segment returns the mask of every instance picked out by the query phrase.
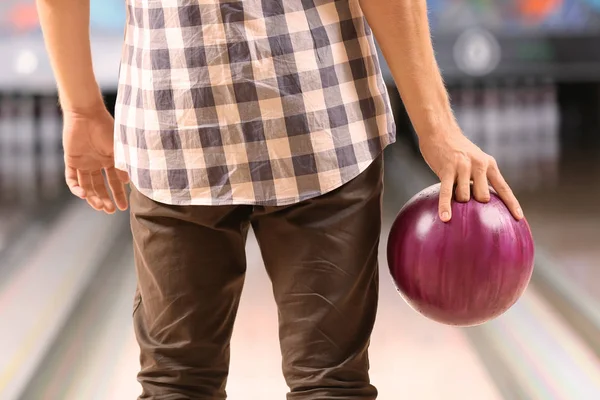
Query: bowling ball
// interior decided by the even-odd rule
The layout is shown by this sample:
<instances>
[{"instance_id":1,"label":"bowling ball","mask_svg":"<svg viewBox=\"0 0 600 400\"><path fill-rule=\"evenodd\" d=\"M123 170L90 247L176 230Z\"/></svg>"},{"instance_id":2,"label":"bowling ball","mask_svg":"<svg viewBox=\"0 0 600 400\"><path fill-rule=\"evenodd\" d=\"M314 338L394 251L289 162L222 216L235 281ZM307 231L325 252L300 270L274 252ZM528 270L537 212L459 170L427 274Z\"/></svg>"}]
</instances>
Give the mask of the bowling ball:
<instances>
[{"instance_id":1,"label":"bowling ball","mask_svg":"<svg viewBox=\"0 0 600 400\"><path fill-rule=\"evenodd\" d=\"M534 255L534 243L529 225L525 219L516 221L496 193L492 193L489 203L480 203L473 199L466 203L452 202L452 219L445 223L438 216L440 184L425 189L417 194L403 206L393 223L387 243L387 257L392 278L400 294L413 309L428 318L443 324L455 326L473 326L485 323L501 315L514 305L526 289L533 273Z\"/></svg>"}]
</instances>

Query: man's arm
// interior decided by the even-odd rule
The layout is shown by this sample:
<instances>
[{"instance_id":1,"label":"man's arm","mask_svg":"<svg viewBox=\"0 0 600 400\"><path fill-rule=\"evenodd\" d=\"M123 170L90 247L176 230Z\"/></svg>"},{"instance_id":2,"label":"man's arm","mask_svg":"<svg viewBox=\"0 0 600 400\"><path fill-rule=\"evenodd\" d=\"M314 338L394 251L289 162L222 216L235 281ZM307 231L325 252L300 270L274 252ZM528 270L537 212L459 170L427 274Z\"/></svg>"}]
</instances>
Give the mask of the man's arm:
<instances>
[{"instance_id":1,"label":"man's arm","mask_svg":"<svg viewBox=\"0 0 600 400\"><path fill-rule=\"evenodd\" d=\"M90 110L103 105L103 99L93 71L90 38L90 0L37 0L37 8L47 50L57 83L61 103L63 110L76 112Z\"/></svg>"},{"instance_id":2,"label":"man's arm","mask_svg":"<svg viewBox=\"0 0 600 400\"><path fill-rule=\"evenodd\" d=\"M59 95L63 111L63 142L66 183L74 195L87 201L94 209L114 213L116 209L125 210L127 206L127 198L124 185L129 179L125 172L116 170L114 164L113 134L114 120L104 105L102 96L93 71L90 40L90 0L37 0L37 8L47 50L58 87ZM113 195L112 200L109 194L109 189Z\"/></svg>"},{"instance_id":3,"label":"man's arm","mask_svg":"<svg viewBox=\"0 0 600 400\"><path fill-rule=\"evenodd\" d=\"M428 164L441 180L439 213L442 220L447 222L451 217L451 201L456 183L456 200L467 201L471 198L471 181L473 181L473 198L486 203L490 199L489 181L516 218L523 219L523 213L512 191L502 176L494 159L482 151L464 136L457 123L451 108L448 96L434 53L429 27L426 0L359 0L362 10L372 29L391 71L409 116L419 138L421 151Z\"/></svg>"},{"instance_id":4,"label":"man's arm","mask_svg":"<svg viewBox=\"0 0 600 400\"><path fill-rule=\"evenodd\" d=\"M444 133L455 121L450 105L447 93L434 53L430 33L425 0L360 0L361 6L371 27L401 95L405 106L418 135Z\"/></svg>"}]
</instances>

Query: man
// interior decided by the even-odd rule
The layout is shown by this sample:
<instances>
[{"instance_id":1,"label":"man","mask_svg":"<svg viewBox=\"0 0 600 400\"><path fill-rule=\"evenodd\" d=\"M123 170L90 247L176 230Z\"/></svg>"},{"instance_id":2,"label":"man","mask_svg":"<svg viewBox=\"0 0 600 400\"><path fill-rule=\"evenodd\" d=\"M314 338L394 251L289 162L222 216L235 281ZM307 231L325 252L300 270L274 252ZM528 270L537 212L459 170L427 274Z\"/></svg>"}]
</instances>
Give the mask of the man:
<instances>
[{"instance_id":1,"label":"man","mask_svg":"<svg viewBox=\"0 0 600 400\"><path fill-rule=\"evenodd\" d=\"M139 379L144 391L139 399L224 399L229 362L229 343L245 273L244 241L250 225L255 231L272 284L279 313L283 371L290 390L288 399L375 399L378 393L369 381L367 349L378 305L377 250L381 228L382 150L395 140L395 129L378 63L372 31L382 49L420 139L420 147L426 161L441 180L440 219L449 221L454 187L457 201L469 200L471 180L475 199L488 202L490 182L519 220L523 214L493 159L465 138L456 122L432 51L425 0L129 0L115 120L105 108L93 73L89 39L89 0L38 0L40 20L57 81L64 118L64 143L67 183L74 195L86 200L94 209L110 213L128 208L124 185L131 177L131 220L138 280L133 321L141 350Z\"/></svg>"}]
</instances>

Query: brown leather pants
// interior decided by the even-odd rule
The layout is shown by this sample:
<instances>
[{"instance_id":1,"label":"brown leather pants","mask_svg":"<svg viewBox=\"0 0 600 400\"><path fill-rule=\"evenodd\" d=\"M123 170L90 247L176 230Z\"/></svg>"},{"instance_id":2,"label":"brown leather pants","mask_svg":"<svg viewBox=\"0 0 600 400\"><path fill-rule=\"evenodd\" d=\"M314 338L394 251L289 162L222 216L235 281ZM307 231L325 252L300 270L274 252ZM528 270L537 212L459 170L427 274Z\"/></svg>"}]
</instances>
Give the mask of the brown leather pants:
<instances>
[{"instance_id":1,"label":"brown leather pants","mask_svg":"<svg viewBox=\"0 0 600 400\"><path fill-rule=\"evenodd\" d=\"M383 165L381 156L361 175L337 190L313 199L289 206L277 207L243 206L171 206L152 201L134 189L131 195L131 218L138 282L134 307L134 325L141 352L141 370L138 377L144 391L139 399L168 400L213 400L226 398L225 389L229 365L229 345L246 271L245 242L250 225L254 230L272 284L279 315L279 330L283 361L283 372L290 390L288 400L376 399L377 391L369 382L368 346L376 315L378 296L378 269L377 257L381 226L382 176Z\"/></svg>"}]
</instances>

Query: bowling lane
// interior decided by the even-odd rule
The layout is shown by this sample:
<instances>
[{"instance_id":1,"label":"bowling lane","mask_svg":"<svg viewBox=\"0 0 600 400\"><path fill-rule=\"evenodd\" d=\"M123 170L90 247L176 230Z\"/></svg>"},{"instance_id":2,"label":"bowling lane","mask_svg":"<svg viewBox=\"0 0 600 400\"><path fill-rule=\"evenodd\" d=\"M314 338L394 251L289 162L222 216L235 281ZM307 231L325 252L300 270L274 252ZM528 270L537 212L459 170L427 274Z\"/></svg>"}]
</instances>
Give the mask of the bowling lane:
<instances>
[{"instance_id":1,"label":"bowling lane","mask_svg":"<svg viewBox=\"0 0 600 400\"><path fill-rule=\"evenodd\" d=\"M0 320L2 324L0 333L0 399L15 399L28 384L39 364L45 357L83 293L108 246L114 238L114 232L121 222L118 218L107 217L93 211L85 203L72 200L46 208L38 214L39 218L28 221L24 230L13 242L0 259Z\"/></svg>"},{"instance_id":2,"label":"bowling lane","mask_svg":"<svg viewBox=\"0 0 600 400\"><path fill-rule=\"evenodd\" d=\"M111 255L96 272L85 292L45 359L38 367L26 390L18 398L22 400L54 398L64 400L97 399L109 400L133 399L141 390L135 378L138 367L138 350L131 323L132 302L135 279L130 240L127 230L121 228L113 233L122 239L115 241L124 245L110 248ZM379 312L371 346L372 381L380 388L380 399L398 399L398 392L411 398L427 400L475 398L489 400L498 400L502 398L463 331L439 325L420 317L404 304L392 285L385 260L384 246L393 216L397 209L397 201L387 197L381 251L381 296ZM263 265L255 238L251 233L247 246L248 273L232 341L231 373L228 385L229 398L236 400L274 400L284 398L287 388L281 374L280 365L281 361L277 332L277 314L269 281Z\"/></svg>"},{"instance_id":3,"label":"bowling lane","mask_svg":"<svg viewBox=\"0 0 600 400\"><path fill-rule=\"evenodd\" d=\"M8 247L11 238L15 229L18 229L19 226L22 226L26 218L26 215L23 209L13 206L0 206L0 255Z\"/></svg>"},{"instance_id":4,"label":"bowling lane","mask_svg":"<svg viewBox=\"0 0 600 400\"><path fill-rule=\"evenodd\" d=\"M135 272L132 266L132 248L126 215L121 215L122 224L112 230L112 235L117 238L112 246L104 249L104 258L101 264L91 273L91 277L82 295L44 359L37 367L32 379L18 398L23 399L134 399L140 393L135 384L135 370L137 362L136 345L134 341L131 321L132 299L135 286ZM124 380L128 385L118 384Z\"/></svg>"},{"instance_id":5,"label":"bowling lane","mask_svg":"<svg viewBox=\"0 0 600 400\"><path fill-rule=\"evenodd\" d=\"M64 199L57 199L43 203L43 207L11 203L0 203L0 291L7 282L11 274L15 271L22 260L31 254L31 249L36 247L41 242L65 207Z\"/></svg>"},{"instance_id":6,"label":"bowling lane","mask_svg":"<svg viewBox=\"0 0 600 400\"><path fill-rule=\"evenodd\" d=\"M532 192L519 194L526 211L537 241L543 244L549 256L553 258L563 274L573 281L589 295L595 297L600 303L600 292L597 287L600 280L600 248L597 241L600 236L600 209L597 202L600 197L600 187L595 183L600 182L600 162L598 158L578 159L567 158L561 168L561 179L557 184Z\"/></svg>"},{"instance_id":7,"label":"bowling lane","mask_svg":"<svg viewBox=\"0 0 600 400\"><path fill-rule=\"evenodd\" d=\"M565 319L575 326L598 356L600 356L600 293L597 288L600 277L600 249L597 245L600 234L600 213L597 200L600 194L599 186L593 183L600 181L600 157L582 156L583 151L574 157L568 154L564 157L560 170L560 178L557 183L538 190L520 195L538 244L543 245L543 252L538 252L539 269L542 274L538 274L535 281L548 299L552 303Z\"/></svg>"}]
</instances>

